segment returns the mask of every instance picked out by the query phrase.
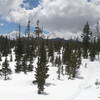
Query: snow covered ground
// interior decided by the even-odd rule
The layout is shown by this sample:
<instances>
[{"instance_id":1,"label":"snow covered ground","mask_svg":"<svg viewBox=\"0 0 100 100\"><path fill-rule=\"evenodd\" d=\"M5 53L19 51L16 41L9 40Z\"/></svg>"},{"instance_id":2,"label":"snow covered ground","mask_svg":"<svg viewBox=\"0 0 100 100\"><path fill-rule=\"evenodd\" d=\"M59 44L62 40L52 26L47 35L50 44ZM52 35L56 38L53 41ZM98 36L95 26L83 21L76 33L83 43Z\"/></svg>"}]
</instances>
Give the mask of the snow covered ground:
<instances>
[{"instance_id":1,"label":"snow covered ground","mask_svg":"<svg viewBox=\"0 0 100 100\"><path fill-rule=\"evenodd\" d=\"M15 62L10 63L10 65L13 71L13 74L9 77L11 77L11 80L3 81L5 80L0 79L0 100L100 100L100 90L99 86L96 86L95 83L97 79L100 81L100 61L91 62L88 60L83 60L82 63L81 67L79 73L80 71L80 73L79 77L73 80L69 80L68 81L67 76L63 76L61 80L57 80L57 72L56 74L57 68L55 67L51 67L50 65L50 70L49 72L50 76L47 80L47 82L45 88L45 92L47 92L43 95L38 95L37 92L37 85L32 84L32 81L35 79L34 76L35 73L34 72L26 74L26 75L22 73L18 74L15 74L14 72L14 68ZM85 64L87 63L87 65L85 68Z\"/></svg>"}]
</instances>

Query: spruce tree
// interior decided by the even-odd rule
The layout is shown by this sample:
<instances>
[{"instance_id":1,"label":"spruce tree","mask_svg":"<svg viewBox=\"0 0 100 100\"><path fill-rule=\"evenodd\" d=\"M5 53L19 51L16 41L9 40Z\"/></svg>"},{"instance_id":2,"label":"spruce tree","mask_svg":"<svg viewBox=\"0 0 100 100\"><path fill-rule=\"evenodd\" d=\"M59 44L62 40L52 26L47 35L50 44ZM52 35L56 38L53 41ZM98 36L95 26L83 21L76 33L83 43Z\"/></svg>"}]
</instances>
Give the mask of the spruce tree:
<instances>
[{"instance_id":1,"label":"spruce tree","mask_svg":"<svg viewBox=\"0 0 100 100\"><path fill-rule=\"evenodd\" d=\"M35 76L38 87L38 94L42 94L44 90L44 86L47 78L48 78L49 75L47 74L48 70L47 61L46 54L46 50L44 49L46 49L43 41L41 44L40 51L39 55L38 60L36 71L36 72Z\"/></svg>"},{"instance_id":2,"label":"spruce tree","mask_svg":"<svg viewBox=\"0 0 100 100\"><path fill-rule=\"evenodd\" d=\"M27 71L27 58L25 54L22 61L22 70L26 75Z\"/></svg>"},{"instance_id":3,"label":"spruce tree","mask_svg":"<svg viewBox=\"0 0 100 100\"><path fill-rule=\"evenodd\" d=\"M15 67L15 71L16 73L20 73L22 71L22 67L20 59L19 60L17 59Z\"/></svg>"},{"instance_id":4,"label":"spruce tree","mask_svg":"<svg viewBox=\"0 0 100 100\"><path fill-rule=\"evenodd\" d=\"M88 22L87 22L83 29L83 33L81 37L82 37L83 43L83 56L84 58L88 58L88 53L89 45L92 33L90 30L90 26L89 26Z\"/></svg>"},{"instance_id":5,"label":"spruce tree","mask_svg":"<svg viewBox=\"0 0 100 100\"><path fill-rule=\"evenodd\" d=\"M58 62L58 57L56 57L54 64L55 62L55 66L57 66Z\"/></svg>"},{"instance_id":6,"label":"spruce tree","mask_svg":"<svg viewBox=\"0 0 100 100\"><path fill-rule=\"evenodd\" d=\"M29 64L27 67L27 71L29 72L33 71L33 59L35 56L35 48L32 43L28 44L31 45L27 47L30 47L27 49L30 49L28 53L27 51L27 56Z\"/></svg>"},{"instance_id":7,"label":"spruce tree","mask_svg":"<svg viewBox=\"0 0 100 100\"><path fill-rule=\"evenodd\" d=\"M12 54L10 56L10 62L12 62L13 61Z\"/></svg>"},{"instance_id":8,"label":"spruce tree","mask_svg":"<svg viewBox=\"0 0 100 100\"><path fill-rule=\"evenodd\" d=\"M62 64L61 69L61 74L64 75L64 66Z\"/></svg>"},{"instance_id":9,"label":"spruce tree","mask_svg":"<svg viewBox=\"0 0 100 100\"><path fill-rule=\"evenodd\" d=\"M53 65L54 63L54 52L53 47L53 43L49 43L48 50L48 58L50 58L50 61Z\"/></svg>"},{"instance_id":10,"label":"spruce tree","mask_svg":"<svg viewBox=\"0 0 100 100\"><path fill-rule=\"evenodd\" d=\"M30 72L33 71L33 59L30 59L29 64L27 69L29 73Z\"/></svg>"},{"instance_id":11,"label":"spruce tree","mask_svg":"<svg viewBox=\"0 0 100 100\"><path fill-rule=\"evenodd\" d=\"M61 74L61 64L62 64L60 56L58 58L58 64L57 65L58 69L57 74L58 72L58 80L60 80Z\"/></svg>"},{"instance_id":12,"label":"spruce tree","mask_svg":"<svg viewBox=\"0 0 100 100\"><path fill-rule=\"evenodd\" d=\"M67 65L66 64L70 57L71 53L71 48L69 42L66 47L64 49L63 58L62 56L63 64Z\"/></svg>"},{"instance_id":13,"label":"spruce tree","mask_svg":"<svg viewBox=\"0 0 100 100\"><path fill-rule=\"evenodd\" d=\"M63 59L63 63L65 66L65 74L68 74L70 69L69 63L70 61L71 53L72 51L70 45L68 43L67 48L66 46L64 51L62 61Z\"/></svg>"},{"instance_id":14,"label":"spruce tree","mask_svg":"<svg viewBox=\"0 0 100 100\"><path fill-rule=\"evenodd\" d=\"M0 61L2 61L1 54L0 52Z\"/></svg>"},{"instance_id":15,"label":"spruce tree","mask_svg":"<svg viewBox=\"0 0 100 100\"><path fill-rule=\"evenodd\" d=\"M33 62L31 61L28 66L28 72L29 72L33 71L33 64L32 66Z\"/></svg>"},{"instance_id":16,"label":"spruce tree","mask_svg":"<svg viewBox=\"0 0 100 100\"><path fill-rule=\"evenodd\" d=\"M93 43L90 48L90 54L89 52L90 60L93 61L95 60L96 52L96 46L95 45L97 44Z\"/></svg>"},{"instance_id":17,"label":"spruce tree","mask_svg":"<svg viewBox=\"0 0 100 100\"><path fill-rule=\"evenodd\" d=\"M67 60L67 65L66 65L68 76L69 74L69 79L75 78L77 74L77 72L80 66L81 62L81 57L79 56L79 52L76 50L72 50L71 53L69 60L68 62Z\"/></svg>"},{"instance_id":18,"label":"spruce tree","mask_svg":"<svg viewBox=\"0 0 100 100\"><path fill-rule=\"evenodd\" d=\"M11 69L9 68L9 64L7 58L5 58L5 60L2 65L1 74L3 77L4 75L4 80L6 80L10 78L7 76L11 74Z\"/></svg>"},{"instance_id":19,"label":"spruce tree","mask_svg":"<svg viewBox=\"0 0 100 100\"><path fill-rule=\"evenodd\" d=\"M21 38L20 38L16 40L15 53L16 60L15 58L16 61L15 72L18 73L22 71L22 65L21 67L22 61L22 60L24 52L23 41L22 42Z\"/></svg>"},{"instance_id":20,"label":"spruce tree","mask_svg":"<svg viewBox=\"0 0 100 100\"><path fill-rule=\"evenodd\" d=\"M10 43L9 45L10 40L6 37L4 40L3 44L4 46L3 47L3 51L2 52L3 56L7 56L10 52L11 51L10 48Z\"/></svg>"}]
</instances>

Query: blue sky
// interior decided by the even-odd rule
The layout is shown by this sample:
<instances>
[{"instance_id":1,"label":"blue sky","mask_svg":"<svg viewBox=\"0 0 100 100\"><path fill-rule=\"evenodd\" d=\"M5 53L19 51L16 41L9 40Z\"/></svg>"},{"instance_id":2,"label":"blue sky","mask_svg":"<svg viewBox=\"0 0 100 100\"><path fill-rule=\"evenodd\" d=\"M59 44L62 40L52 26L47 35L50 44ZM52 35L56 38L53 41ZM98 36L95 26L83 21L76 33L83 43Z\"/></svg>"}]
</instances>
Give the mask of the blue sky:
<instances>
[{"instance_id":1,"label":"blue sky","mask_svg":"<svg viewBox=\"0 0 100 100\"><path fill-rule=\"evenodd\" d=\"M8 33L14 31L18 31L18 24L14 23L15 22L10 22L0 17L0 34L3 34ZM39 0L24 0L23 3L24 4L21 4L22 9L23 7L28 10L36 7L39 5ZM24 32L26 28L27 27L21 26L22 33L23 32ZM34 29L32 26L31 28L32 32Z\"/></svg>"},{"instance_id":2,"label":"blue sky","mask_svg":"<svg viewBox=\"0 0 100 100\"><path fill-rule=\"evenodd\" d=\"M39 4L39 0L24 0L23 2L25 3L20 6L27 8L25 9L31 9L37 7Z\"/></svg>"},{"instance_id":3,"label":"blue sky","mask_svg":"<svg viewBox=\"0 0 100 100\"><path fill-rule=\"evenodd\" d=\"M9 22L1 18L0 19L0 24L1 24L0 28L0 32L1 34L8 33L15 30L16 32L17 28L18 25L12 22Z\"/></svg>"}]
</instances>

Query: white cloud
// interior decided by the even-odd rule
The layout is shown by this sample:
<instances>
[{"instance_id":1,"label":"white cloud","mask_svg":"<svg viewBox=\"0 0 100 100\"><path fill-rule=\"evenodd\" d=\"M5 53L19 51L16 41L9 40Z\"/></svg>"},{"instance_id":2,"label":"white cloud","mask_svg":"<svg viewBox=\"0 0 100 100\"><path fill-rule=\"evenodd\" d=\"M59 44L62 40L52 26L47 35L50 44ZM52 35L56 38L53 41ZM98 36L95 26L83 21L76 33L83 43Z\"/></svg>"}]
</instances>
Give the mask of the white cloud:
<instances>
[{"instance_id":1,"label":"white cloud","mask_svg":"<svg viewBox=\"0 0 100 100\"><path fill-rule=\"evenodd\" d=\"M22 0L0 0L0 15L3 16L1 15L6 16L8 15L10 11L17 9L19 6L20 8L20 4L24 1Z\"/></svg>"},{"instance_id":2,"label":"white cloud","mask_svg":"<svg viewBox=\"0 0 100 100\"><path fill-rule=\"evenodd\" d=\"M94 1L90 3L87 2L87 0L42 0L41 4L37 7L32 9L33 10L26 10L25 8L21 8L20 5L20 3L21 5L23 0L4 0L0 0L0 15L2 15L8 19L6 20L12 21L23 24L24 25L26 24L29 18L32 20L32 24L35 24L36 20L36 19L40 19L41 24L45 27L44 28L48 30L49 31L65 34L72 32L74 32L72 33L79 32L81 29L82 31L83 25L87 22L85 21L89 21L91 25L93 25L97 22L96 21L100 19L100 13L99 8L100 10L100 5L97 5L98 0L95 0L96 3L94 3ZM3 9L6 7L8 9ZM3 2L5 1L5 3Z\"/></svg>"},{"instance_id":3,"label":"white cloud","mask_svg":"<svg viewBox=\"0 0 100 100\"><path fill-rule=\"evenodd\" d=\"M57 31L57 30L61 32L65 32L69 31L76 32L82 29L83 25L87 22L86 21L92 22L90 23L93 24L98 20L100 16L100 11L99 13L100 6L98 6L92 3L91 4L86 2L87 1L81 0L53 0L51 3L51 0L43 0L43 4L42 4L44 8L45 9L42 9L40 16L40 18L42 22L45 26L49 27L50 30Z\"/></svg>"}]
</instances>

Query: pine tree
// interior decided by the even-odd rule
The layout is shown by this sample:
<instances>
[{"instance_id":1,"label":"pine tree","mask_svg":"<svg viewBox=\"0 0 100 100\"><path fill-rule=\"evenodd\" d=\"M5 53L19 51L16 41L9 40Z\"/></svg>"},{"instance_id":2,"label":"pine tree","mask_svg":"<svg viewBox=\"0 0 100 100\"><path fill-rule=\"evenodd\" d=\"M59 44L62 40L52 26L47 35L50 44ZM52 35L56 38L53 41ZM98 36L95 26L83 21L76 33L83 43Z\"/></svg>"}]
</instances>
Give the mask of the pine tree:
<instances>
[{"instance_id":1,"label":"pine tree","mask_svg":"<svg viewBox=\"0 0 100 100\"><path fill-rule=\"evenodd\" d=\"M26 48L26 57L27 57L27 60L30 63L28 64L27 69L28 72L30 72L33 71L33 65L32 65L33 64L33 58L35 57L35 46L34 46L35 43L33 42L33 40L28 41L28 43L27 43L27 48ZM34 44L33 43L34 43Z\"/></svg>"},{"instance_id":2,"label":"pine tree","mask_svg":"<svg viewBox=\"0 0 100 100\"><path fill-rule=\"evenodd\" d=\"M62 64L61 69L61 74L64 75L64 66Z\"/></svg>"},{"instance_id":3,"label":"pine tree","mask_svg":"<svg viewBox=\"0 0 100 100\"><path fill-rule=\"evenodd\" d=\"M68 74L70 70L69 62L70 62L71 53L72 51L70 46L68 42L67 48L66 46L64 51L62 61L63 59L63 63L65 66L65 74Z\"/></svg>"},{"instance_id":4,"label":"pine tree","mask_svg":"<svg viewBox=\"0 0 100 100\"><path fill-rule=\"evenodd\" d=\"M28 72L34 71L33 70L33 64L32 66L33 62L34 61L30 61L28 66L28 70L27 68Z\"/></svg>"},{"instance_id":5,"label":"pine tree","mask_svg":"<svg viewBox=\"0 0 100 100\"><path fill-rule=\"evenodd\" d=\"M95 45L97 44L94 43L92 44L91 44L89 56L90 56L90 60L93 61L95 60L96 52L96 46Z\"/></svg>"},{"instance_id":6,"label":"pine tree","mask_svg":"<svg viewBox=\"0 0 100 100\"><path fill-rule=\"evenodd\" d=\"M4 39L3 46L4 44L3 49L3 53L2 51L3 56L7 56L10 52L10 47L9 42L10 42L7 37Z\"/></svg>"},{"instance_id":7,"label":"pine tree","mask_svg":"<svg viewBox=\"0 0 100 100\"><path fill-rule=\"evenodd\" d=\"M20 38L16 40L15 52L16 56L16 60L19 60L20 58L20 61L23 56L25 49L24 51L24 46L22 45L24 45L22 40Z\"/></svg>"},{"instance_id":8,"label":"pine tree","mask_svg":"<svg viewBox=\"0 0 100 100\"><path fill-rule=\"evenodd\" d=\"M18 73L22 71L22 65L21 67L23 55L24 54L24 50L23 43L20 37L18 37L20 38L16 40L15 52L16 60L15 58L16 62L16 66L14 67L16 67L15 72Z\"/></svg>"},{"instance_id":9,"label":"pine tree","mask_svg":"<svg viewBox=\"0 0 100 100\"><path fill-rule=\"evenodd\" d=\"M0 52L0 61L2 61L1 54Z\"/></svg>"},{"instance_id":10,"label":"pine tree","mask_svg":"<svg viewBox=\"0 0 100 100\"><path fill-rule=\"evenodd\" d=\"M71 48L69 42L66 47L65 46L63 56L62 61L63 59L63 64L65 64L65 66L70 57L71 53Z\"/></svg>"},{"instance_id":11,"label":"pine tree","mask_svg":"<svg viewBox=\"0 0 100 100\"><path fill-rule=\"evenodd\" d=\"M42 34L42 30L39 25L40 23L40 21L38 19L36 23L37 24L35 28L35 32L34 32L36 36L36 38L40 38L41 34Z\"/></svg>"},{"instance_id":12,"label":"pine tree","mask_svg":"<svg viewBox=\"0 0 100 100\"><path fill-rule=\"evenodd\" d=\"M58 72L57 70L58 76L58 80L60 80L61 74L61 59L59 55L58 60L58 65L57 63L58 67L57 65L58 68Z\"/></svg>"},{"instance_id":13,"label":"pine tree","mask_svg":"<svg viewBox=\"0 0 100 100\"><path fill-rule=\"evenodd\" d=\"M33 57L30 57L29 62L28 69L27 67L28 72L34 71L33 70Z\"/></svg>"},{"instance_id":14,"label":"pine tree","mask_svg":"<svg viewBox=\"0 0 100 100\"><path fill-rule=\"evenodd\" d=\"M88 22L87 22L83 29L83 33L81 37L82 37L83 41L83 56L84 58L88 58L88 53L89 45L92 33L90 30L90 26L89 26Z\"/></svg>"},{"instance_id":15,"label":"pine tree","mask_svg":"<svg viewBox=\"0 0 100 100\"><path fill-rule=\"evenodd\" d=\"M37 69L36 67L36 72L35 76L38 87L38 94L42 94L44 90L44 88L45 82L49 75L47 74L48 70L47 62L46 53L44 42L42 42L40 49L40 54L38 58Z\"/></svg>"},{"instance_id":16,"label":"pine tree","mask_svg":"<svg viewBox=\"0 0 100 100\"><path fill-rule=\"evenodd\" d=\"M10 78L7 76L11 74L11 69L9 68L9 64L7 58L5 58L5 60L2 65L2 69L1 70L2 76L4 76L4 80L6 80Z\"/></svg>"},{"instance_id":17,"label":"pine tree","mask_svg":"<svg viewBox=\"0 0 100 100\"><path fill-rule=\"evenodd\" d=\"M27 71L27 58L25 54L22 61L22 70L26 75Z\"/></svg>"},{"instance_id":18,"label":"pine tree","mask_svg":"<svg viewBox=\"0 0 100 100\"><path fill-rule=\"evenodd\" d=\"M78 69L80 68L81 60L80 50L78 51L77 49L74 53L73 51L73 59L74 57L73 62L73 70L72 77L75 78L76 77L78 73Z\"/></svg>"},{"instance_id":19,"label":"pine tree","mask_svg":"<svg viewBox=\"0 0 100 100\"><path fill-rule=\"evenodd\" d=\"M48 58L50 58L50 61L53 65L54 63L54 52L53 47L53 43L49 43L48 50Z\"/></svg>"},{"instance_id":20,"label":"pine tree","mask_svg":"<svg viewBox=\"0 0 100 100\"><path fill-rule=\"evenodd\" d=\"M66 65L68 76L69 74L69 79L75 78L77 74L77 72L80 66L81 62L81 57L79 56L79 52L76 50L72 50L71 53L69 60L68 62L67 60L67 65Z\"/></svg>"},{"instance_id":21,"label":"pine tree","mask_svg":"<svg viewBox=\"0 0 100 100\"><path fill-rule=\"evenodd\" d=\"M56 57L54 64L55 62L55 66L57 66L58 62L58 57Z\"/></svg>"},{"instance_id":22,"label":"pine tree","mask_svg":"<svg viewBox=\"0 0 100 100\"><path fill-rule=\"evenodd\" d=\"M17 60L15 68L15 72L18 73L20 73L22 71L22 67L20 59L18 60Z\"/></svg>"},{"instance_id":23,"label":"pine tree","mask_svg":"<svg viewBox=\"0 0 100 100\"><path fill-rule=\"evenodd\" d=\"M10 62L12 62L13 61L12 54L10 56Z\"/></svg>"}]
</instances>

